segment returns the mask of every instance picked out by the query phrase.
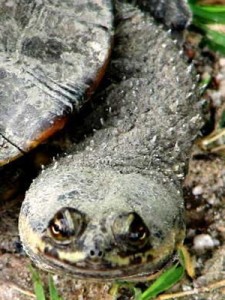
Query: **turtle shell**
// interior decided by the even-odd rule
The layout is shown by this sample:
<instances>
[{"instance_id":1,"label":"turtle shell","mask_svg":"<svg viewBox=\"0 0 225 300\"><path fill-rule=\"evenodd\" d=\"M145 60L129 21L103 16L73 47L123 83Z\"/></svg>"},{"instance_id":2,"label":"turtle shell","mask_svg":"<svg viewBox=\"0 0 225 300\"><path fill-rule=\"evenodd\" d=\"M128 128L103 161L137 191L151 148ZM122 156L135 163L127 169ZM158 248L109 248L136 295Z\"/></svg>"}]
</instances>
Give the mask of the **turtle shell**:
<instances>
[{"instance_id":1,"label":"turtle shell","mask_svg":"<svg viewBox=\"0 0 225 300\"><path fill-rule=\"evenodd\" d=\"M3 165L35 147L64 126L70 113L79 109L95 90L104 73L110 53L113 31L113 24L112 1L106 0L71 0L65 1L53 0L41 1L35 0L9 1L5 0L0 2L0 165Z\"/></svg>"}]
</instances>

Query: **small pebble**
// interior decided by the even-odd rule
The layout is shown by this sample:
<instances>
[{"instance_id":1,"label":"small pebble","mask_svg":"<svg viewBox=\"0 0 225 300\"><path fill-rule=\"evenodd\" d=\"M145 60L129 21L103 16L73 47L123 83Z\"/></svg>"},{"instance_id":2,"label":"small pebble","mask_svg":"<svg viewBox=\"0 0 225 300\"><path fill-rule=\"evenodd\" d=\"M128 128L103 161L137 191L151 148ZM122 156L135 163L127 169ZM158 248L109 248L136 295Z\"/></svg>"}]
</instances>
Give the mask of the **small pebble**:
<instances>
[{"instance_id":1,"label":"small pebble","mask_svg":"<svg viewBox=\"0 0 225 300\"><path fill-rule=\"evenodd\" d=\"M203 189L202 186L198 185L199 186L195 186L192 191L193 195L197 196L202 194L203 193Z\"/></svg>"},{"instance_id":2,"label":"small pebble","mask_svg":"<svg viewBox=\"0 0 225 300\"><path fill-rule=\"evenodd\" d=\"M215 240L208 234L200 234L196 236L193 241L193 248L198 251L203 251L214 248L217 244Z\"/></svg>"}]
</instances>

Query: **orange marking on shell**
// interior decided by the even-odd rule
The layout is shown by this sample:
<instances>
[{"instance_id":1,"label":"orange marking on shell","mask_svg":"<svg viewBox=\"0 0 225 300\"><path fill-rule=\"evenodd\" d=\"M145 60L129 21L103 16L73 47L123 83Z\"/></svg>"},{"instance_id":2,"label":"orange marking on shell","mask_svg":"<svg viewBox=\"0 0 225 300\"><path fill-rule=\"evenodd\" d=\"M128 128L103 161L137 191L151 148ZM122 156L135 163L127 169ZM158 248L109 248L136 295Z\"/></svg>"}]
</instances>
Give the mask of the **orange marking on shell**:
<instances>
[{"instance_id":1,"label":"orange marking on shell","mask_svg":"<svg viewBox=\"0 0 225 300\"><path fill-rule=\"evenodd\" d=\"M101 68L100 67L96 75L95 79L93 83L86 92L86 95L88 99L90 98L97 88L100 83L106 72L106 70L108 66L111 55L112 45L111 46L109 49L108 55Z\"/></svg>"},{"instance_id":2,"label":"orange marking on shell","mask_svg":"<svg viewBox=\"0 0 225 300\"><path fill-rule=\"evenodd\" d=\"M45 130L40 133L37 137L37 138L32 141L29 142L26 150L29 150L34 148L41 143L45 141L55 133L60 130L64 127L68 119L68 117L66 116L56 120L55 121L52 126L51 126Z\"/></svg>"}]
</instances>

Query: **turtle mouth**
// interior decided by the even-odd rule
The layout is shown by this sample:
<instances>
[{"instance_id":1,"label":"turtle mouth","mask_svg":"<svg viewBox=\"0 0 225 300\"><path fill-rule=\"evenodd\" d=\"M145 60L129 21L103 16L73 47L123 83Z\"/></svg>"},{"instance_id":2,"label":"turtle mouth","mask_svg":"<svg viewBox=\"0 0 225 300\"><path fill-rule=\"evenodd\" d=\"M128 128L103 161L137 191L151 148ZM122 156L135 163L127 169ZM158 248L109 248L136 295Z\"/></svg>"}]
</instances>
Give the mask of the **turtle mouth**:
<instances>
[{"instance_id":1,"label":"turtle mouth","mask_svg":"<svg viewBox=\"0 0 225 300\"><path fill-rule=\"evenodd\" d=\"M178 247L182 244L184 234L184 230L170 231L169 235L160 243L154 245L148 244L143 248L137 249L134 251L122 250L116 245L97 251L92 255L93 247L86 247L82 244L74 243L71 246L58 244L45 236L41 237L27 226L28 230L27 235L31 238L26 243L25 250L40 268L44 269L51 272L55 272L63 275L67 274L75 278L96 281L112 281L116 280L141 281L145 281L154 278L161 270L174 261Z\"/></svg>"},{"instance_id":2,"label":"turtle mouth","mask_svg":"<svg viewBox=\"0 0 225 300\"><path fill-rule=\"evenodd\" d=\"M153 278L164 268L169 265L175 260L177 256L176 252L164 254L162 258L161 254L156 257L150 259L150 255L137 256L133 255L122 259L125 259L124 264L120 264L121 257L119 255L115 256L113 260L109 257L94 260L86 258L84 254L81 260L82 254L81 252L75 252L67 253L67 256L62 255L63 252L51 249L51 251L44 251L44 254L39 248L39 252L42 257L42 260L50 271L58 271L58 273L66 274L82 279L97 281L111 281L117 279L135 281L142 281ZM144 258L148 256L148 260Z\"/></svg>"}]
</instances>

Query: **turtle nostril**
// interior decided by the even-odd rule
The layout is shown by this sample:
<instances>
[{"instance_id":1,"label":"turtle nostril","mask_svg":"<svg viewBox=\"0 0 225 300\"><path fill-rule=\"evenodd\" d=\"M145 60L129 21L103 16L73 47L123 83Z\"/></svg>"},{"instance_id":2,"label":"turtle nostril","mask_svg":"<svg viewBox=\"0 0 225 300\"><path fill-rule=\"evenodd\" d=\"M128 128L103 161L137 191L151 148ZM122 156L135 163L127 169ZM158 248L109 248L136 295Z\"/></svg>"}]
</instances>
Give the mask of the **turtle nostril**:
<instances>
[{"instance_id":1,"label":"turtle nostril","mask_svg":"<svg viewBox=\"0 0 225 300\"><path fill-rule=\"evenodd\" d=\"M90 257L95 258L101 258L103 255L103 251L97 249L93 250L94 249L90 250Z\"/></svg>"}]
</instances>

